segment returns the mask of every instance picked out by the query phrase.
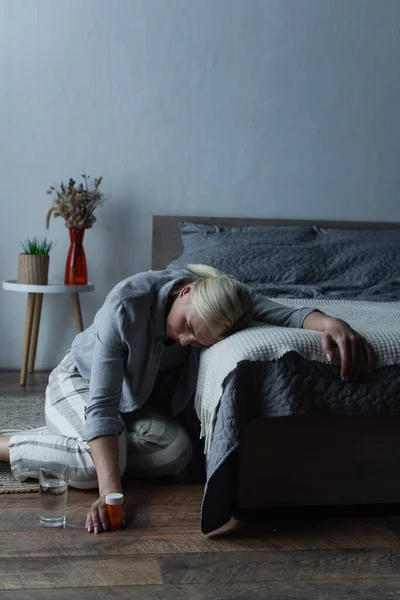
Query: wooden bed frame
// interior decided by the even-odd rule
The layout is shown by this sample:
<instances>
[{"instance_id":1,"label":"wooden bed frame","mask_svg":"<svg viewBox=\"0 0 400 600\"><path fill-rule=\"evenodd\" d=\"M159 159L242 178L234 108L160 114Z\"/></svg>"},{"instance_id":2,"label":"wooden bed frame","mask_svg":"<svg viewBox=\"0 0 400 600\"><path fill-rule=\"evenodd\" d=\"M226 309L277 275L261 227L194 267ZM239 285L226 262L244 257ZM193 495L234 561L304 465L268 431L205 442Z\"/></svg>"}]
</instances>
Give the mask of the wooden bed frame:
<instances>
[{"instance_id":1,"label":"wooden bed frame","mask_svg":"<svg viewBox=\"0 0 400 600\"><path fill-rule=\"evenodd\" d=\"M258 508L272 506L349 505L371 503L400 503L400 419L331 416L327 417L302 416L252 420L247 427L240 445L238 475L237 506L241 508ZM171 261L179 256L182 250L179 221L187 221L207 224L233 226L272 225L311 225L347 229L400 229L400 223L387 223L265 219L188 217L184 216L153 216L152 269L162 269Z\"/></svg>"}]
</instances>

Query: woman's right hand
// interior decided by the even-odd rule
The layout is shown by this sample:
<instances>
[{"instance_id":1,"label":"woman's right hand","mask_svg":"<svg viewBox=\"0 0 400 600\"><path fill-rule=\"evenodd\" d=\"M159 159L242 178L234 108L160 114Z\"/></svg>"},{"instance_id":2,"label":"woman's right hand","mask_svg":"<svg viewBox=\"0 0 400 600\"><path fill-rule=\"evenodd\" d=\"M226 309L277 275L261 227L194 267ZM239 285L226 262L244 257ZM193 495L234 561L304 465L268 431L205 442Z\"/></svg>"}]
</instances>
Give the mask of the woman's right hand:
<instances>
[{"instance_id":1,"label":"woman's right hand","mask_svg":"<svg viewBox=\"0 0 400 600\"><path fill-rule=\"evenodd\" d=\"M87 515L85 526L88 532L98 533L110 529L107 514L105 499L107 493L122 492L121 482L119 468L119 441L117 436L104 436L93 439L90 443L91 453L96 469L99 487L99 499L93 503ZM125 520L126 511L125 504L122 507L122 520Z\"/></svg>"},{"instance_id":2,"label":"woman's right hand","mask_svg":"<svg viewBox=\"0 0 400 600\"><path fill-rule=\"evenodd\" d=\"M105 500L105 494L97 499L91 506L86 518L86 522L85 527L88 532L97 534L102 531L106 531L110 528L107 514L107 510ZM124 503L122 506L122 526L126 525L125 524L126 514L126 507Z\"/></svg>"}]
</instances>

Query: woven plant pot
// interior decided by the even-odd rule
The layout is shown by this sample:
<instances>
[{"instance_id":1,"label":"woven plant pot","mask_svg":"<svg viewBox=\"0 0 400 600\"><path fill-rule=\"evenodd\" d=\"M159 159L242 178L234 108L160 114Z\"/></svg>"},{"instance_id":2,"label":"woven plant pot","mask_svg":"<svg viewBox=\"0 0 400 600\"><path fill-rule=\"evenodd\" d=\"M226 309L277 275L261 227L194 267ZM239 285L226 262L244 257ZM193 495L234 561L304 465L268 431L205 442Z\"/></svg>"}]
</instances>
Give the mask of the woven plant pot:
<instances>
[{"instance_id":1,"label":"woven plant pot","mask_svg":"<svg viewBox=\"0 0 400 600\"><path fill-rule=\"evenodd\" d=\"M49 262L50 256L48 255L38 255L22 254L22 253L18 255L18 268L17 283L35 285L47 285L48 283Z\"/></svg>"}]
</instances>

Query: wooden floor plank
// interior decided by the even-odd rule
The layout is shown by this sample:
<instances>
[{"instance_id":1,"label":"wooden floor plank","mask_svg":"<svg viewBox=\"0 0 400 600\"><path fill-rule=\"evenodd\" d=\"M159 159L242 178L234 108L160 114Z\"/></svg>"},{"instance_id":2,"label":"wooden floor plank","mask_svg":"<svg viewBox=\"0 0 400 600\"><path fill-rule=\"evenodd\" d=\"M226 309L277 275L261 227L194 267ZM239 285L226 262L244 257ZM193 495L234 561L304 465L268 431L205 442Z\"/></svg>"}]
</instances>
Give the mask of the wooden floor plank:
<instances>
[{"instance_id":1,"label":"wooden floor plank","mask_svg":"<svg viewBox=\"0 0 400 600\"><path fill-rule=\"evenodd\" d=\"M22 387L19 383L19 371L11 370L0 370L0 392L2 396L15 396L19 397L26 396L37 396L44 395L45 389L47 384L50 371L36 371L35 373L27 375L26 385Z\"/></svg>"},{"instance_id":2,"label":"wooden floor plank","mask_svg":"<svg viewBox=\"0 0 400 600\"><path fill-rule=\"evenodd\" d=\"M258 582L281 580L291 581L300 580L359 579L385 577L398 577L400 590L400 548L390 548L388 549L326 550L242 552L213 554L209 553L160 555L160 561L164 583L173 584L221 583Z\"/></svg>"},{"instance_id":3,"label":"wooden floor plank","mask_svg":"<svg viewBox=\"0 0 400 600\"><path fill-rule=\"evenodd\" d=\"M383 578L345 581L332 580L328 582L324 581L272 582L263 584L209 585L158 585L126 586L114 588L104 587L87 588L83 596L79 596L76 588L57 589L56 600L69 600L85 598L85 600L148 600L301 600L396 600L400 599L399 579ZM54 600L54 591L46 589L24 591L23 590L2 591L1 596L2 600Z\"/></svg>"},{"instance_id":4,"label":"wooden floor plank","mask_svg":"<svg viewBox=\"0 0 400 600\"><path fill-rule=\"evenodd\" d=\"M39 492L32 492L34 493L10 494L0 494L0 510L11 507L16 508L26 508L38 505L39 501ZM68 492L67 507L90 507L92 503L98 499L98 491L80 491L76 493L78 491L70 489L69 487ZM75 494L71 493L74 491Z\"/></svg>"},{"instance_id":5,"label":"wooden floor plank","mask_svg":"<svg viewBox=\"0 0 400 600\"><path fill-rule=\"evenodd\" d=\"M162 583L158 561L156 556L132 556L124 556L80 557L76 559L72 557L59 557L8 559L1 559L0 564L0 589L26 589L80 587L91 587L131 585L158 584Z\"/></svg>"},{"instance_id":6,"label":"wooden floor plank","mask_svg":"<svg viewBox=\"0 0 400 600\"><path fill-rule=\"evenodd\" d=\"M269 543L258 540L231 541L227 540L214 542L203 535L196 529L158 528L160 529L134 529L117 532L107 532L96 536L79 532L55 531L45 531L31 532L28 538L24 537L25 532L3 532L1 536L0 558L22 557L68 556L103 555L147 554L205 552L229 552L257 550L265 550Z\"/></svg>"},{"instance_id":7,"label":"wooden floor plank","mask_svg":"<svg viewBox=\"0 0 400 600\"><path fill-rule=\"evenodd\" d=\"M324 519L283 521L279 520L247 523L234 521L211 536L216 540L228 536L231 540L235 539L240 540L244 537L261 540L265 540L276 549L305 548L346 548L390 546L398 545L399 537L386 526L383 517L362 518ZM155 527L199 527L200 521L200 508L184 505L178 508L167 505L149 505L150 523Z\"/></svg>"},{"instance_id":8,"label":"wooden floor plank","mask_svg":"<svg viewBox=\"0 0 400 600\"><path fill-rule=\"evenodd\" d=\"M200 518L201 504L187 504L184 502L178 506L170 504L161 504L157 505L151 504L149 506L149 512L151 524L155 527L163 527L167 526L176 527L196 527L200 528Z\"/></svg>"},{"instance_id":9,"label":"wooden floor plank","mask_svg":"<svg viewBox=\"0 0 400 600\"><path fill-rule=\"evenodd\" d=\"M340 548L344 549L359 548L399 547L400 538L387 525L383 517L357 518L335 518L323 520L283 522L278 521L253 523L232 522L231 526L226 526L208 537L214 540L221 540L228 538L232 543L236 540L243 540L247 539L258 540L263 542L268 541L269 545L277 550L327 549Z\"/></svg>"},{"instance_id":10,"label":"wooden floor plank","mask_svg":"<svg viewBox=\"0 0 400 600\"><path fill-rule=\"evenodd\" d=\"M125 501L129 504L133 505L149 503L145 501L148 493L149 499L156 497L158 488L160 495L159 501L167 501L175 497L177 503L181 502L184 498L190 500L190 490L186 496L185 489L173 490L171 494L167 485L165 490L163 484L159 482L154 486L150 486L146 483L140 481L136 482L126 481L124 487L124 491ZM94 501L98 499L98 490L80 490L70 487L68 488L68 506L90 506ZM9 506L22 507L29 505L32 501L38 501L38 492L14 494L0 494L0 508ZM171 486L174 487L184 488L186 486Z\"/></svg>"},{"instance_id":11,"label":"wooden floor plank","mask_svg":"<svg viewBox=\"0 0 400 600\"><path fill-rule=\"evenodd\" d=\"M31 506L35 503L39 502L39 493L22 493L20 494L0 494L0 512L6 508L21 508Z\"/></svg>"},{"instance_id":12,"label":"wooden floor plank","mask_svg":"<svg viewBox=\"0 0 400 600\"><path fill-rule=\"evenodd\" d=\"M193 505L196 508L200 509L204 489L204 485L187 485L167 484L160 480L155 480L146 482L140 481L130 483L124 480L124 492L137 503L145 503L150 506L155 505L172 506L175 511L177 506L189 506Z\"/></svg>"},{"instance_id":13,"label":"wooden floor plank","mask_svg":"<svg viewBox=\"0 0 400 600\"><path fill-rule=\"evenodd\" d=\"M281 533L270 530L263 533L243 530L237 536L234 528L226 528L226 536L205 536L196 528L169 527L165 528L144 528L130 527L119 532L108 532L97 535L89 534L77 528L55 529L38 528L30 531L17 531L13 528L1 533L0 558L22 557L70 556L145 554L166 554L243 552L273 550L295 550L355 548L388 548L400 547L400 541L380 523L376 525L359 523L344 526L338 523L330 531L326 529L318 535L304 535L295 537L288 532Z\"/></svg>"},{"instance_id":14,"label":"wooden floor plank","mask_svg":"<svg viewBox=\"0 0 400 600\"><path fill-rule=\"evenodd\" d=\"M32 507L16 508L1 508L0 513L0 531L13 531L42 530L44 529L39 520L39 501L37 497L36 502L32 502ZM68 506L67 511L67 522L65 530L79 530L84 531L88 509L87 507L74 507ZM139 507L132 512L128 511L128 525L133 528L150 527L150 522L148 512L146 507Z\"/></svg>"},{"instance_id":15,"label":"wooden floor plank","mask_svg":"<svg viewBox=\"0 0 400 600\"><path fill-rule=\"evenodd\" d=\"M125 500L129 505L172 506L172 510L176 510L176 506L192 506L194 511L197 507L199 515L204 486L200 485L185 485L167 484L160 480L156 480L150 483L142 481L132 481L126 480L123 485ZM98 498L98 494L97 490L77 490L73 488L69 488L68 493L68 505L75 506L88 506ZM38 499L38 493L13 494L0 494L0 508L9 506L22 507Z\"/></svg>"}]
</instances>

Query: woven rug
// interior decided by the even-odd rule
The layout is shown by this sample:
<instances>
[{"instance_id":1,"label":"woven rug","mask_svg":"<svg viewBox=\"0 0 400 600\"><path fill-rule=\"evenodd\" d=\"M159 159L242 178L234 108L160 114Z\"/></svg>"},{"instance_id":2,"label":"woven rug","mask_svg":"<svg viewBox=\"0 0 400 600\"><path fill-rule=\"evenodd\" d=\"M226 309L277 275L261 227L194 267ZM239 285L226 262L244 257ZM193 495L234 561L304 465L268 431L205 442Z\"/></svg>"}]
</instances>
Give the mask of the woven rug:
<instances>
[{"instance_id":1,"label":"woven rug","mask_svg":"<svg viewBox=\"0 0 400 600\"><path fill-rule=\"evenodd\" d=\"M33 396L15 397L0 396L0 430L19 430L30 429L43 426L45 425L44 408L44 397ZM38 484L37 480L31 479L21 482L14 478L11 472L10 465L7 463L0 462L0 494L38 492Z\"/></svg>"}]
</instances>

